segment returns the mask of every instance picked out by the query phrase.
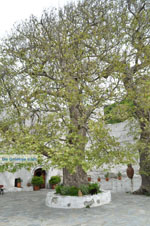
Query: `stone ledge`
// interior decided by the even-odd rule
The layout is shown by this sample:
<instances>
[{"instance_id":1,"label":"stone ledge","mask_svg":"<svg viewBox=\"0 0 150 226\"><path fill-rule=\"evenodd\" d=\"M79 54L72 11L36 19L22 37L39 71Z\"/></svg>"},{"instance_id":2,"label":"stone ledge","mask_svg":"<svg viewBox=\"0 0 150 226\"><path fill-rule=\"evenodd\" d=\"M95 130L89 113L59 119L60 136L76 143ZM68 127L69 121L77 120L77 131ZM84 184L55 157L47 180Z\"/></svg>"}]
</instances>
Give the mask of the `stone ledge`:
<instances>
[{"instance_id":1,"label":"stone ledge","mask_svg":"<svg viewBox=\"0 0 150 226\"><path fill-rule=\"evenodd\" d=\"M28 191L33 191L33 187L32 186L30 187L25 186L20 188L14 187L6 187L4 191L4 192L8 193L6 192L15 192Z\"/></svg>"},{"instance_id":2,"label":"stone ledge","mask_svg":"<svg viewBox=\"0 0 150 226\"><path fill-rule=\"evenodd\" d=\"M45 204L46 202L46 206L53 208L68 208L66 209L77 208L94 207L95 207L110 203L111 201L111 192L109 191L102 191L101 193L94 195L88 195L80 197L72 196L63 196L55 194L53 193L55 192L48 192L47 194Z\"/></svg>"}]
</instances>

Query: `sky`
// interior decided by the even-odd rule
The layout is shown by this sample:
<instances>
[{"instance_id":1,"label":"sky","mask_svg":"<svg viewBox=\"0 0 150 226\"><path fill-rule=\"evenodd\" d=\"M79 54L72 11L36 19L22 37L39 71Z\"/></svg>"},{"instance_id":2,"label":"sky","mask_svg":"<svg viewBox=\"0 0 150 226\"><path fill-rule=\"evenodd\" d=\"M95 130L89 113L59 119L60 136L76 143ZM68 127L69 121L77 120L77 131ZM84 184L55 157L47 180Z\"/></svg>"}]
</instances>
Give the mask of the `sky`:
<instances>
[{"instance_id":1,"label":"sky","mask_svg":"<svg viewBox=\"0 0 150 226\"><path fill-rule=\"evenodd\" d=\"M32 14L36 16L40 16L41 15L43 10L49 8L54 7L58 8L59 7L63 7L64 4L66 4L72 0L2 0L0 4L0 38L2 38L6 33L6 32L10 33L9 32L15 22L21 22L21 20L25 20L27 18Z\"/></svg>"}]
</instances>

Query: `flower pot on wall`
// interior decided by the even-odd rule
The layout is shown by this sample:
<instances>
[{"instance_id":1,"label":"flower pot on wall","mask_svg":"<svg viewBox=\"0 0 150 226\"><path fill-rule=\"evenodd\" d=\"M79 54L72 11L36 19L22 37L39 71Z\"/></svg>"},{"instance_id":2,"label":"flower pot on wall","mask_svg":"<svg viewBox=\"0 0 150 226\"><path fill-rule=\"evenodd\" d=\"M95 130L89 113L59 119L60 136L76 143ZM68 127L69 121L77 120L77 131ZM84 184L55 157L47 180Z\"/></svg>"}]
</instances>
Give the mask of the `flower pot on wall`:
<instances>
[{"instance_id":1,"label":"flower pot on wall","mask_svg":"<svg viewBox=\"0 0 150 226\"><path fill-rule=\"evenodd\" d=\"M88 177L88 181L90 182L91 181L91 177L89 175Z\"/></svg>"},{"instance_id":2,"label":"flower pot on wall","mask_svg":"<svg viewBox=\"0 0 150 226\"><path fill-rule=\"evenodd\" d=\"M105 180L108 181L109 181L109 172L108 172L103 176L105 176Z\"/></svg>"},{"instance_id":3,"label":"flower pot on wall","mask_svg":"<svg viewBox=\"0 0 150 226\"><path fill-rule=\"evenodd\" d=\"M99 178L98 176L97 181L100 182L101 180L100 176Z\"/></svg>"},{"instance_id":4,"label":"flower pot on wall","mask_svg":"<svg viewBox=\"0 0 150 226\"><path fill-rule=\"evenodd\" d=\"M119 171L117 176L119 181L120 180L122 179L122 175L120 171Z\"/></svg>"},{"instance_id":5,"label":"flower pot on wall","mask_svg":"<svg viewBox=\"0 0 150 226\"><path fill-rule=\"evenodd\" d=\"M122 180L122 177L120 176L119 175L118 180Z\"/></svg>"},{"instance_id":6,"label":"flower pot on wall","mask_svg":"<svg viewBox=\"0 0 150 226\"><path fill-rule=\"evenodd\" d=\"M31 185L31 183L29 181L27 184L27 187L30 187Z\"/></svg>"}]
</instances>

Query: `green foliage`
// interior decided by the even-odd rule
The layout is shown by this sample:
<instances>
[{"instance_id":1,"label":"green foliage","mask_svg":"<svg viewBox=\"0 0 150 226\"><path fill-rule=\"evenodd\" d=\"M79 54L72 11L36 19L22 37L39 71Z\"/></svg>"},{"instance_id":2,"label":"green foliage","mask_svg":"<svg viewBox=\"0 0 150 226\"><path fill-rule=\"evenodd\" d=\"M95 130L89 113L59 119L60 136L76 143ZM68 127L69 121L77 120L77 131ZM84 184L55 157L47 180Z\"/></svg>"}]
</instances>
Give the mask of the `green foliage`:
<instances>
[{"instance_id":1,"label":"green foliage","mask_svg":"<svg viewBox=\"0 0 150 226\"><path fill-rule=\"evenodd\" d=\"M83 195L88 195L89 193L89 185L81 185L79 188L81 191Z\"/></svg>"},{"instance_id":2,"label":"green foliage","mask_svg":"<svg viewBox=\"0 0 150 226\"><path fill-rule=\"evenodd\" d=\"M96 183L91 183L93 184L89 184L89 193L92 195L99 193L100 191L99 185Z\"/></svg>"},{"instance_id":3,"label":"green foliage","mask_svg":"<svg viewBox=\"0 0 150 226\"><path fill-rule=\"evenodd\" d=\"M55 187L56 193L57 194L61 194L61 190L63 186L64 185L58 185Z\"/></svg>"},{"instance_id":4,"label":"green foliage","mask_svg":"<svg viewBox=\"0 0 150 226\"><path fill-rule=\"evenodd\" d=\"M149 74L149 44L147 36L149 28L149 12L148 7L139 11L136 1L132 1L131 8L135 13L129 12L129 4L126 0L124 4L120 0L112 1L85 0L76 4L67 5L64 9L58 12L54 11L44 11L41 18L32 17L16 27L1 43L0 70L0 112L6 113L0 123L0 151L6 150L7 154L38 154L40 163L43 159L43 155L49 158L43 162L46 167L51 166L59 168L66 168L72 173L76 171L77 166L81 166L85 171L89 170L94 166L100 167L104 164L115 164L119 162L123 163L125 158L127 159L126 153L121 152L118 144L105 128L104 117L100 114L96 114L108 103L118 103L127 96L134 105L134 116L139 106L140 108L140 114L136 114L142 125L142 120L147 121L146 128L148 129L149 121L148 117L149 105L149 97L148 86L139 80ZM126 104L120 104L120 109L118 112L119 107L113 107L112 111L107 109L110 114L107 120L118 121L118 114L121 121L128 117ZM136 17L133 17L138 10ZM148 75L146 81L150 78Z\"/></svg>"},{"instance_id":5,"label":"green foliage","mask_svg":"<svg viewBox=\"0 0 150 226\"><path fill-rule=\"evenodd\" d=\"M21 178L17 178L17 182L22 182L23 180Z\"/></svg>"},{"instance_id":6,"label":"green foliage","mask_svg":"<svg viewBox=\"0 0 150 226\"><path fill-rule=\"evenodd\" d=\"M69 195L70 194L69 190L70 192L70 187L68 186L62 186L62 188L60 190L60 194L63 195Z\"/></svg>"},{"instance_id":7,"label":"green foliage","mask_svg":"<svg viewBox=\"0 0 150 226\"><path fill-rule=\"evenodd\" d=\"M120 171L119 171L117 175L119 177L123 176L122 175Z\"/></svg>"},{"instance_id":8,"label":"green foliage","mask_svg":"<svg viewBox=\"0 0 150 226\"><path fill-rule=\"evenodd\" d=\"M106 82L107 78L110 74L108 59L111 59L113 48L115 51L118 42L114 40L115 30L112 11L114 10L110 2L104 3L90 0L74 5L67 5L64 10L60 10L58 14L54 11L44 11L41 18L32 17L14 29L11 35L4 39L1 48L3 49L1 57L1 74L6 75L1 80L1 95L7 97L1 99L2 108L6 113L3 121L0 127L0 134L3 139L1 146L1 150L6 147L8 153L25 153L29 154L31 153L48 156L51 161L50 165L61 168L67 168L71 173L75 172L77 166L80 165L86 171L93 167L97 163L98 166L104 164L104 157L101 162L98 152L103 152L105 144L104 139L93 155L92 161L90 160L93 150L91 144L90 151L86 151L86 145L88 141L88 124L92 117L95 111L104 106L106 100L111 99L117 82L114 80L113 85ZM107 144L113 140L107 138ZM105 20L102 16L107 14ZM106 31L111 32L106 36ZM95 158L97 158L97 162L93 162ZM95 17L98 22L95 23ZM107 87L103 86L107 83ZM48 160L44 165L48 164Z\"/></svg>"},{"instance_id":9,"label":"green foliage","mask_svg":"<svg viewBox=\"0 0 150 226\"><path fill-rule=\"evenodd\" d=\"M38 185L36 186L43 184L44 182L44 180L42 176L38 177L40 176L33 176L31 183L34 185Z\"/></svg>"},{"instance_id":10,"label":"green foliage","mask_svg":"<svg viewBox=\"0 0 150 226\"><path fill-rule=\"evenodd\" d=\"M106 177L104 178L109 178L109 172L108 172L104 175Z\"/></svg>"},{"instance_id":11,"label":"green foliage","mask_svg":"<svg viewBox=\"0 0 150 226\"><path fill-rule=\"evenodd\" d=\"M100 191L99 185L97 183L93 183L91 184L85 185L81 185L78 187L73 186L69 186L57 185L56 188L56 194L66 195L71 196L78 196L78 192L80 189L83 195L87 195L91 194L91 195L99 193Z\"/></svg>"},{"instance_id":12,"label":"green foliage","mask_svg":"<svg viewBox=\"0 0 150 226\"><path fill-rule=\"evenodd\" d=\"M69 194L67 195L73 196L77 196L78 195L78 191L79 189L77 187L73 186L71 186L69 190Z\"/></svg>"},{"instance_id":13,"label":"green foliage","mask_svg":"<svg viewBox=\"0 0 150 226\"><path fill-rule=\"evenodd\" d=\"M57 184L61 182L61 180L60 176L52 176L49 181L49 184L53 185Z\"/></svg>"},{"instance_id":14,"label":"green foliage","mask_svg":"<svg viewBox=\"0 0 150 226\"><path fill-rule=\"evenodd\" d=\"M104 108L105 122L109 124L113 124L122 122L128 119L133 115L134 109L135 108L132 100L128 100L127 98L118 103L114 103L110 105L105 106Z\"/></svg>"}]
</instances>

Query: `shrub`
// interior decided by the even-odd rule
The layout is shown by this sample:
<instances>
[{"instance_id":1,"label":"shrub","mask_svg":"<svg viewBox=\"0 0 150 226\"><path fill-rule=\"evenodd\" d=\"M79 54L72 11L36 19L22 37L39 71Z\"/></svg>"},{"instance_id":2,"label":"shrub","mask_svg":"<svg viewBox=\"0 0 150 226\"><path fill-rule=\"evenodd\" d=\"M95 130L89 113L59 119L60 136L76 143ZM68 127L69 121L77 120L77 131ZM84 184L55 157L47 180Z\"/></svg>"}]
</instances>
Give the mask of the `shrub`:
<instances>
[{"instance_id":1,"label":"shrub","mask_svg":"<svg viewBox=\"0 0 150 226\"><path fill-rule=\"evenodd\" d=\"M78 195L78 191L79 189L77 187L73 186L66 186L58 185L56 188L56 193L58 194L72 196L77 196Z\"/></svg>"},{"instance_id":2,"label":"shrub","mask_svg":"<svg viewBox=\"0 0 150 226\"><path fill-rule=\"evenodd\" d=\"M99 186L96 182L95 184L83 185L79 186L81 187L69 186L57 185L56 188L56 194L66 195L71 196L78 196L78 191L81 190L82 194L85 195L92 194L90 195L96 194L100 192Z\"/></svg>"},{"instance_id":3,"label":"shrub","mask_svg":"<svg viewBox=\"0 0 150 226\"><path fill-rule=\"evenodd\" d=\"M80 185L79 189L80 189L83 195L88 195L89 193L89 185Z\"/></svg>"},{"instance_id":4,"label":"shrub","mask_svg":"<svg viewBox=\"0 0 150 226\"><path fill-rule=\"evenodd\" d=\"M52 176L49 181L49 184L53 185L57 184L61 182L61 180L60 176Z\"/></svg>"},{"instance_id":5,"label":"shrub","mask_svg":"<svg viewBox=\"0 0 150 226\"><path fill-rule=\"evenodd\" d=\"M89 193L92 195L99 193L100 191L99 185L96 183L92 183L94 184L89 184Z\"/></svg>"},{"instance_id":6,"label":"shrub","mask_svg":"<svg viewBox=\"0 0 150 226\"><path fill-rule=\"evenodd\" d=\"M38 177L40 176L34 176L32 179L31 183L34 185L38 185L36 186L43 184L44 182L44 180L42 176Z\"/></svg>"},{"instance_id":7,"label":"shrub","mask_svg":"<svg viewBox=\"0 0 150 226\"><path fill-rule=\"evenodd\" d=\"M61 187L62 189L63 185L57 185L55 189L56 190L56 194L61 194Z\"/></svg>"},{"instance_id":8,"label":"shrub","mask_svg":"<svg viewBox=\"0 0 150 226\"><path fill-rule=\"evenodd\" d=\"M69 195L72 196L78 196L78 190L80 189L74 186L73 186L69 188Z\"/></svg>"},{"instance_id":9,"label":"shrub","mask_svg":"<svg viewBox=\"0 0 150 226\"><path fill-rule=\"evenodd\" d=\"M69 192L70 187L68 186L62 186L60 189L60 194L63 195L70 195Z\"/></svg>"}]
</instances>

